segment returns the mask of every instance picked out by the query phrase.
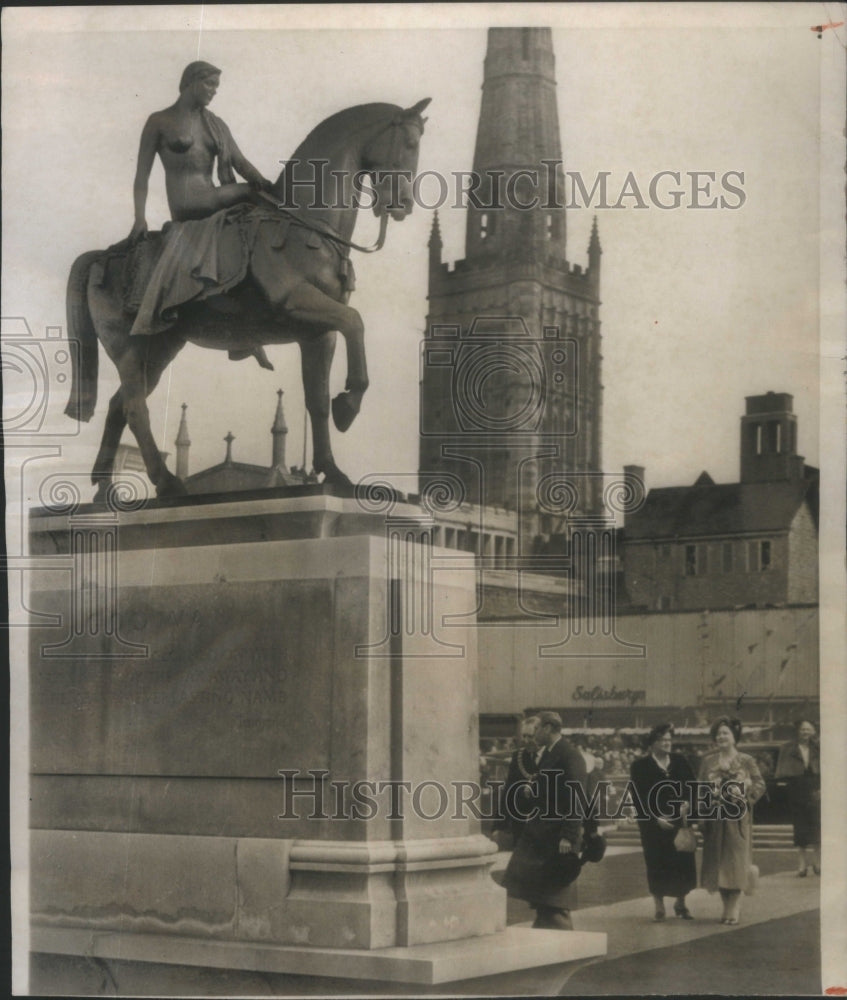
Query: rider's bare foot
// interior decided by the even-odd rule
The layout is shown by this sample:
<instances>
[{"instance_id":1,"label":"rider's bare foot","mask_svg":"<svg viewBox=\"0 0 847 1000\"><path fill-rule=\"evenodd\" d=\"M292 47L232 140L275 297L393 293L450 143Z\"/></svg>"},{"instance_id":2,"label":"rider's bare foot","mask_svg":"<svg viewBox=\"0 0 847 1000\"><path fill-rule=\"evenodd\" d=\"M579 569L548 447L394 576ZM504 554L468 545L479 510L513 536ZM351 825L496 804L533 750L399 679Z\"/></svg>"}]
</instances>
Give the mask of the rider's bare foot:
<instances>
[{"instance_id":1,"label":"rider's bare foot","mask_svg":"<svg viewBox=\"0 0 847 1000\"><path fill-rule=\"evenodd\" d=\"M255 357L261 367L273 371L275 366L269 360L263 347L261 345L251 349L229 351L228 356L230 360L237 361L245 359L249 357Z\"/></svg>"}]
</instances>

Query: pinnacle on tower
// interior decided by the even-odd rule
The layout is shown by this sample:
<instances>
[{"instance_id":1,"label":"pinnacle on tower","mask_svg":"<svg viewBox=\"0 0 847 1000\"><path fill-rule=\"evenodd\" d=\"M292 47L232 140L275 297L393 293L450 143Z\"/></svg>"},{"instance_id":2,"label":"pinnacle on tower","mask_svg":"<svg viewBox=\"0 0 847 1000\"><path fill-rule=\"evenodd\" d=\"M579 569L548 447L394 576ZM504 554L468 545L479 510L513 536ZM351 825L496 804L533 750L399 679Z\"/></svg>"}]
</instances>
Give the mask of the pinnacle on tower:
<instances>
[{"instance_id":1,"label":"pinnacle on tower","mask_svg":"<svg viewBox=\"0 0 847 1000\"><path fill-rule=\"evenodd\" d=\"M274 434L285 434L288 430L285 420L283 408L282 398L284 394L282 389L277 389L278 402L273 425L270 431Z\"/></svg>"},{"instance_id":2,"label":"pinnacle on tower","mask_svg":"<svg viewBox=\"0 0 847 1000\"><path fill-rule=\"evenodd\" d=\"M443 243L440 230L439 219L437 209L434 214L433 222L428 243L429 253L429 263L430 275L441 267Z\"/></svg>"},{"instance_id":3,"label":"pinnacle on tower","mask_svg":"<svg viewBox=\"0 0 847 1000\"><path fill-rule=\"evenodd\" d=\"M601 258L602 254L602 249L599 238L597 219L596 215L594 215L588 250L588 258L589 262L588 273L594 287L595 291L599 291Z\"/></svg>"},{"instance_id":4,"label":"pinnacle on tower","mask_svg":"<svg viewBox=\"0 0 847 1000\"><path fill-rule=\"evenodd\" d=\"M272 467L285 469L285 449L288 430L285 420L282 401L283 389L277 389L278 402L274 420L271 430L273 436L272 457Z\"/></svg>"},{"instance_id":5,"label":"pinnacle on tower","mask_svg":"<svg viewBox=\"0 0 847 1000\"><path fill-rule=\"evenodd\" d=\"M229 430L224 439L226 443L226 449L225 464L232 464L232 443L235 438Z\"/></svg>"},{"instance_id":6,"label":"pinnacle on tower","mask_svg":"<svg viewBox=\"0 0 847 1000\"><path fill-rule=\"evenodd\" d=\"M429 239L428 244L431 251L436 250L440 253L443 247L443 243L440 230L439 218L437 208L434 212L433 222Z\"/></svg>"},{"instance_id":7,"label":"pinnacle on tower","mask_svg":"<svg viewBox=\"0 0 847 1000\"><path fill-rule=\"evenodd\" d=\"M589 257L589 261L595 258L599 258L602 253L602 249L599 238L597 216L594 215L588 250Z\"/></svg>"},{"instance_id":8,"label":"pinnacle on tower","mask_svg":"<svg viewBox=\"0 0 847 1000\"><path fill-rule=\"evenodd\" d=\"M183 479L188 476L188 454L191 443L188 430L186 414L187 408L187 404L183 403L181 418L175 443L176 449L176 473L177 477Z\"/></svg>"}]
</instances>

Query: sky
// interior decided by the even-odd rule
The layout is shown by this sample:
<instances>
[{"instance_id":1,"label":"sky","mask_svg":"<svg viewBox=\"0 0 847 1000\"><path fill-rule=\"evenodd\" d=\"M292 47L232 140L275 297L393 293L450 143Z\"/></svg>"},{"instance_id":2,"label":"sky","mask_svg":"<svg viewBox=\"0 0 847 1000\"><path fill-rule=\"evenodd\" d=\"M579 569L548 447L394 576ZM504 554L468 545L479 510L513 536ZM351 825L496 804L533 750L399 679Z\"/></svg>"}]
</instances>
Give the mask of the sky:
<instances>
[{"instance_id":1,"label":"sky","mask_svg":"<svg viewBox=\"0 0 847 1000\"><path fill-rule=\"evenodd\" d=\"M825 5L697 5L527 7L519 19L506 8L473 7L460 12L473 25L455 28L455 9L412 6L402 22L396 9L368 8L341 29L338 11L212 7L142 9L130 24L119 9L4 10L3 121L3 312L6 337L18 329L9 318L24 317L35 335L65 323L64 298L68 270L76 255L126 237L133 222L132 187L140 131L148 115L173 103L183 66L199 57L223 68L222 84L211 108L228 123L246 156L271 179L313 125L343 107L371 100L410 105L431 96L419 168L447 172L471 169L488 24L552 26L564 167L588 178L607 170L615 192L630 171L644 192L658 171L740 171L744 176L745 203L738 209L624 208L596 209L602 247L603 467L612 473L628 462L645 466L648 487L691 483L704 468L719 482L737 481L739 422L746 396L771 390L792 393L799 422L799 450L810 464L819 465L821 58L844 39L832 30L819 40L808 25L826 18ZM433 212L418 207L405 222L391 223L382 253L356 257L357 289L351 301L364 317L371 384L360 416L346 435L333 434L337 464L354 479L371 472L406 474L417 469L419 348L425 325L427 244ZM302 462L303 402L297 345L269 348L275 372L190 345L179 355L149 400L154 435L171 454L183 403L188 404L192 472L222 461L228 431L232 431L234 459L268 465L277 388L285 390L289 465ZM116 372L101 351L100 404L92 422L61 442L61 463L85 471L94 462L107 400L117 386ZM446 207L440 211L445 261L464 257L465 209ZM568 259L585 266L593 209L568 212ZM45 432L67 429L65 387L52 369ZM152 229L167 221L163 171L157 161L151 178L147 217ZM377 228L372 214L362 213L354 238L370 243ZM333 371L334 392L344 384L344 353L338 350ZM321 15L328 26L306 28Z\"/></svg>"}]
</instances>

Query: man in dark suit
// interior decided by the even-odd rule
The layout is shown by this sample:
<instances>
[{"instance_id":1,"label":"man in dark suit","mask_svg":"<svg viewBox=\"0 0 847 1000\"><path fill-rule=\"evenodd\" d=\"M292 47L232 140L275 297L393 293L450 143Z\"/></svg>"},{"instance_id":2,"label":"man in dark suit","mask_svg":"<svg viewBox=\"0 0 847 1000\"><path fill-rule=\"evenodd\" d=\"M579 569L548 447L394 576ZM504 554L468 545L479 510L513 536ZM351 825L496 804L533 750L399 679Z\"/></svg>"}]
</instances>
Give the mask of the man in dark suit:
<instances>
[{"instance_id":1,"label":"man in dark suit","mask_svg":"<svg viewBox=\"0 0 847 1000\"><path fill-rule=\"evenodd\" d=\"M522 720L520 727L520 745L512 755L507 776L499 799L498 819L493 829L496 832L501 831L506 834L506 840L511 842L509 849L516 845L526 825L526 817L533 804L534 786L534 778L537 773L537 759L539 747L535 738L539 720L537 716L531 716Z\"/></svg>"},{"instance_id":2,"label":"man in dark suit","mask_svg":"<svg viewBox=\"0 0 847 1000\"><path fill-rule=\"evenodd\" d=\"M584 757L561 736L562 720L556 712L540 712L536 740L541 748L537 758L538 771L534 801L535 813L528 821L505 873L504 884L511 895L528 901L537 913L533 928L572 930L569 884L576 879L580 869L579 854L582 844L583 825L579 816L573 786L578 783L585 789L587 775Z\"/></svg>"}]
</instances>

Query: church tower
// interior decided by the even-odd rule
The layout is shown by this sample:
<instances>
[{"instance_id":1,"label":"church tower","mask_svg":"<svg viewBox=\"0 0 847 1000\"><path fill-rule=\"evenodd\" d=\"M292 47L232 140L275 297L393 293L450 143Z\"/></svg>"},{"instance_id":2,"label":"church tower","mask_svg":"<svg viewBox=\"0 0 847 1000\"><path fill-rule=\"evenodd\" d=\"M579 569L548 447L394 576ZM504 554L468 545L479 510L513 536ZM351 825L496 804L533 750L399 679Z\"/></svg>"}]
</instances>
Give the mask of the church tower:
<instances>
[{"instance_id":1,"label":"church tower","mask_svg":"<svg viewBox=\"0 0 847 1000\"><path fill-rule=\"evenodd\" d=\"M599 472L601 468L600 241L595 219L584 267L567 262L565 200L551 30L540 28L492 28L489 33L473 169L473 183L468 196L465 258L450 266L442 261L442 238L436 217L429 242L429 309L421 372L421 436L419 473L421 490L447 474L462 481L468 502L512 510L517 514L521 550L525 553L538 544L538 537L565 531L561 520L539 509L538 494L550 474ZM600 484L586 475L575 514L592 515L600 508Z\"/></svg>"}]
</instances>

